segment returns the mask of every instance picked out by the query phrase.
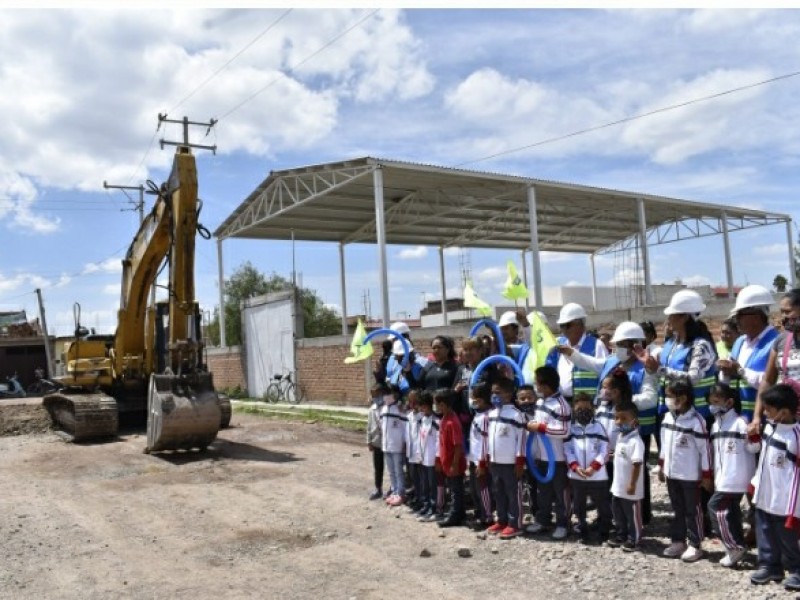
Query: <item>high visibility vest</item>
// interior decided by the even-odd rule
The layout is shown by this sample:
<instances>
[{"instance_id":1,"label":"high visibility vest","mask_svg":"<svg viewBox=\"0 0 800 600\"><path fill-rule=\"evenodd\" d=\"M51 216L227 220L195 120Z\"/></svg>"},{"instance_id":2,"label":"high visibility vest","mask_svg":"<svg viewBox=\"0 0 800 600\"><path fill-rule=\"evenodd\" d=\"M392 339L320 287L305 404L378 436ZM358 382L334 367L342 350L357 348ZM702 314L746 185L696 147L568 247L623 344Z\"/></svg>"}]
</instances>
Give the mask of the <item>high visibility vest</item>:
<instances>
[{"instance_id":1,"label":"high visibility vest","mask_svg":"<svg viewBox=\"0 0 800 600\"><path fill-rule=\"evenodd\" d=\"M639 411L638 415L640 435L647 435L655 433L657 410L657 403L653 407ZM644 364L639 361L635 361L626 372L631 385L633 394L637 394L641 393L645 371ZM598 394L603 380L621 363L616 356L611 356L604 364L601 372L599 378L597 390Z\"/></svg>"},{"instance_id":2,"label":"high visibility vest","mask_svg":"<svg viewBox=\"0 0 800 600\"><path fill-rule=\"evenodd\" d=\"M573 398L580 393L585 393L591 397L595 396L598 384L598 377L596 372L589 370L583 370L573 365L572 374L572 392ZM581 353L594 357L597 344L599 340L590 334L586 334L584 340L579 349ZM560 354L555 348L548 356L546 364L555 368L557 367ZM557 338L558 345L570 345L566 337L562 336Z\"/></svg>"},{"instance_id":3,"label":"high visibility vest","mask_svg":"<svg viewBox=\"0 0 800 600\"><path fill-rule=\"evenodd\" d=\"M661 365L669 368L686 372L690 363L693 346L688 346L684 344L676 344L675 338L671 338L665 342L659 357L659 361ZM705 419L711 415L708 405L708 396L711 388L716 382L716 364L714 363L693 386L695 398L694 407ZM664 400L665 396L666 378L662 378L659 393L660 397L658 411L660 415L668 412Z\"/></svg>"},{"instance_id":4,"label":"high visibility vest","mask_svg":"<svg viewBox=\"0 0 800 600\"><path fill-rule=\"evenodd\" d=\"M765 333L759 341L743 367L763 373L766 369L770 353L775 340L779 335L777 330L773 328ZM746 381L742 379L731 380L731 387L738 388L741 401L741 413L748 421L752 420L755 407L755 402L758 390L748 385ZM730 356L737 361L743 345L746 340L746 336L742 335L734 342Z\"/></svg>"}]
</instances>

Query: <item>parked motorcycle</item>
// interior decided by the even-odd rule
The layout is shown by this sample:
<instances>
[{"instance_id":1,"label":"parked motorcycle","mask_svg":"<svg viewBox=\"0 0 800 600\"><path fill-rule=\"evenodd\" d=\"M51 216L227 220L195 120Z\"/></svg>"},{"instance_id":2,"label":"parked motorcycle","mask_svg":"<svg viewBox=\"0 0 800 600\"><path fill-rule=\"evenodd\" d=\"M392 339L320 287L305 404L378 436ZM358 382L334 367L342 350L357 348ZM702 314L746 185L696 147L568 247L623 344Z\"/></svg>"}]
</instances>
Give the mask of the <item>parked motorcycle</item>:
<instances>
[{"instance_id":1,"label":"parked motorcycle","mask_svg":"<svg viewBox=\"0 0 800 600\"><path fill-rule=\"evenodd\" d=\"M30 396L42 396L53 393L63 388L63 385L44 378L45 372L41 367L34 370L34 375L36 380L27 387L27 394Z\"/></svg>"},{"instance_id":2,"label":"parked motorcycle","mask_svg":"<svg viewBox=\"0 0 800 600\"><path fill-rule=\"evenodd\" d=\"M0 400L2 399L21 398L26 396L26 392L19 382L16 373L15 374L6 378L6 383L0 383Z\"/></svg>"}]
</instances>

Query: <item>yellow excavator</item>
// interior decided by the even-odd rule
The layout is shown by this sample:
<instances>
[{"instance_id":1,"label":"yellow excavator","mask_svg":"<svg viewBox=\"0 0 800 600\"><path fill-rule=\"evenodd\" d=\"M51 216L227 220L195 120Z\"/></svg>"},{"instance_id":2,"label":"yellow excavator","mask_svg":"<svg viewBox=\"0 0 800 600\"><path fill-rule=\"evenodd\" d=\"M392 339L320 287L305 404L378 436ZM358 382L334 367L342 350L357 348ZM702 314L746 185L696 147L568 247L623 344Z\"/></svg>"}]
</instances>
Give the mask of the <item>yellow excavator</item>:
<instances>
[{"instance_id":1,"label":"yellow excavator","mask_svg":"<svg viewBox=\"0 0 800 600\"><path fill-rule=\"evenodd\" d=\"M87 335L76 314L76 338L65 350L66 374L57 380L64 388L43 398L43 403L58 430L72 442L114 436L118 433L120 416L147 417L147 453L167 450L194 449L204 450L230 420L230 402L216 393L212 378L203 361L204 345L201 334L201 314L195 298L194 273L195 239L198 231L205 237L209 232L197 222L202 202L198 197L195 159L188 145L178 145L168 181L152 191L158 195L152 210L142 223L123 261L121 297L117 328L113 337ZM150 290L165 259L169 268L169 300L148 306Z\"/></svg>"}]
</instances>

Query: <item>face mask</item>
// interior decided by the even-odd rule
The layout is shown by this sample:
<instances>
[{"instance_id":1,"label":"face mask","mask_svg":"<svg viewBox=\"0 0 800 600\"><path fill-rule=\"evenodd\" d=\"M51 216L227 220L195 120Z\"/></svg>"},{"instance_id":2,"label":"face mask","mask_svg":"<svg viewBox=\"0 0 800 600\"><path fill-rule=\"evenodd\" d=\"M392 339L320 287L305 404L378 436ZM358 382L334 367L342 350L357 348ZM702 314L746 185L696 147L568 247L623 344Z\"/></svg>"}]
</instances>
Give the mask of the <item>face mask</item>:
<instances>
[{"instance_id":1,"label":"face mask","mask_svg":"<svg viewBox=\"0 0 800 600\"><path fill-rule=\"evenodd\" d=\"M500 396L496 394L492 394L491 397L491 404L496 407L497 407L501 406L503 402L501 397Z\"/></svg>"},{"instance_id":2,"label":"face mask","mask_svg":"<svg viewBox=\"0 0 800 600\"><path fill-rule=\"evenodd\" d=\"M630 356L630 352L628 348L622 347L617 347L615 350L615 354L618 360L623 363L628 360Z\"/></svg>"},{"instance_id":3,"label":"face mask","mask_svg":"<svg viewBox=\"0 0 800 600\"><path fill-rule=\"evenodd\" d=\"M628 434L632 432L636 429L636 426L632 423L627 423L623 424L620 424L618 427L621 433L624 435Z\"/></svg>"},{"instance_id":4,"label":"face mask","mask_svg":"<svg viewBox=\"0 0 800 600\"><path fill-rule=\"evenodd\" d=\"M394 396L395 395L384 395L383 398L383 403L388 406L395 404L396 400Z\"/></svg>"},{"instance_id":5,"label":"face mask","mask_svg":"<svg viewBox=\"0 0 800 600\"><path fill-rule=\"evenodd\" d=\"M476 402L472 401L471 400L469 406L472 411L475 412L479 410L478 405Z\"/></svg>"},{"instance_id":6,"label":"face mask","mask_svg":"<svg viewBox=\"0 0 800 600\"><path fill-rule=\"evenodd\" d=\"M717 416L721 416L727 413L730 409L722 406L710 404L709 409L712 415Z\"/></svg>"},{"instance_id":7,"label":"face mask","mask_svg":"<svg viewBox=\"0 0 800 600\"><path fill-rule=\"evenodd\" d=\"M593 417L592 411L588 409L581 409L576 411L575 412L575 420L580 424L585 426L590 423Z\"/></svg>"},{"instance_id":8,"label":"face mask","mask_svg":"<svg viewBox=\"0 0 800 600\"><path fill-rule=\"evenodd\" d=\"M602 403L607 403L608 401L608 395L605 389L602 389L598 392L597 397L598 401Z\"/></svg>"},{"instance_id":9,"label":"face mask","mask_svg":"<svg viewBox=\"0 0 800 600\"><path fill-rule=\"evenodd\" d=\"M665 399L665 403L668 410L672 412L675 412L677 408L677 403L675 398L667 397Z\"/></svg>"}]
</instances>

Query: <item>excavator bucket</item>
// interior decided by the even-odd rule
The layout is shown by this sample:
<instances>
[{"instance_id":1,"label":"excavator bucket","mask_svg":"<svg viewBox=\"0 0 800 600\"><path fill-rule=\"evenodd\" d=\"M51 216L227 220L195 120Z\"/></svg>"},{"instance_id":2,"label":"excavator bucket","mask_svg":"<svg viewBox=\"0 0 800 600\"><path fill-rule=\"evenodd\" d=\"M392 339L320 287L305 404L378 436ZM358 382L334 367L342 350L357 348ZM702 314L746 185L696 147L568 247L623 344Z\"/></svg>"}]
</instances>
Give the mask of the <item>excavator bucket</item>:
<instances>
[{"instance_id":1,"label":"excavator bucket","mask_svg":"<svg viewBox=\"0 0 800 600\"><path fill-rule=\"evenodd\" d=\"M112 397L102 393L83 393L67 394L62 391L47 395L43 399L43 406L48 412L58 432L62 434L68 441L82 441L91 439L116 436L118 432L118 409L116 400Z\"/></svg>"},{"instance_id":2,"label":"excavator bucket","mask_svg":"<svg viewBox=\"0 0 800 600\"><path fill-rule=\"evenodd\" d=\"M151 374L148 396L147 446L145 453L194 448L203 450L215 439L221 424L221 413L220 402L214 389L211 376L207 373L199 373L188 376L180 376L165 374Z\"/></svg>"}]
</instances>

